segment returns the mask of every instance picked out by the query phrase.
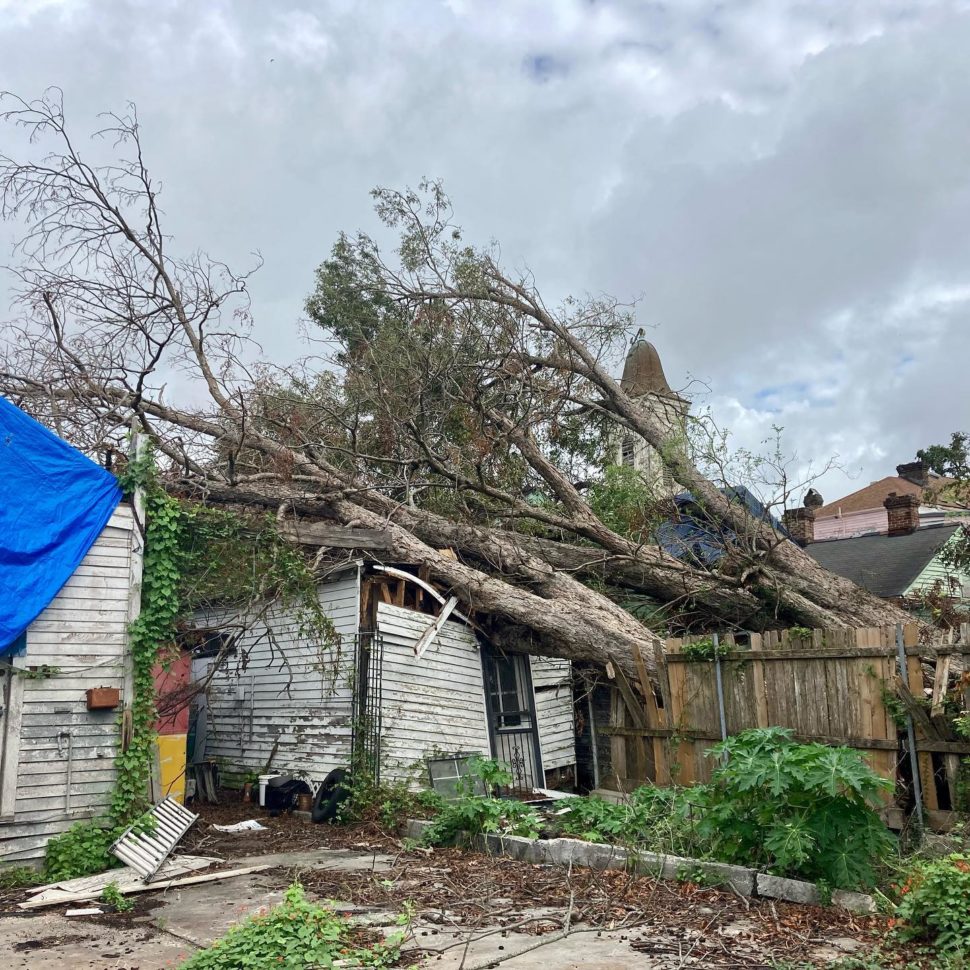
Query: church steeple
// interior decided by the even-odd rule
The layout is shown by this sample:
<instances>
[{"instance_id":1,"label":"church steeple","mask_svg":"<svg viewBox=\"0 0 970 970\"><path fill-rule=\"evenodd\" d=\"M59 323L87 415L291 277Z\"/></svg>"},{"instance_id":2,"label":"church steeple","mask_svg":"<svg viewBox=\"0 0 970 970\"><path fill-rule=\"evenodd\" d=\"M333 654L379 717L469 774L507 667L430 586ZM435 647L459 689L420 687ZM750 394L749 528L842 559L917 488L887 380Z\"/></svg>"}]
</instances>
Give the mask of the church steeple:
<instances>
[{"instance_id":1,"label":"church steeple","mask_svg":"<svg viewBox=\"0 0 970 970\"><path fill-rule=\"evenodd\" d=\"M631 396L642 399L643 406L651 411L671 435L681 436L685 434L689 402L671 389L663 370L659 355L653 344L646 340L642 327L634 338L627 355L620 383L623 390ZM679 488L659 453L642 438L630 432L618 436L615 463L633 467L657 494L676 492Z\"/></svg>"},{"instance_id":2,"label":"church steeple","mask_svg":"<svg viewBox=\"0 0 970 970\"><path fill-rule=\"evenodd\" d=\"M658 353L654 345L644 338L644 329L640 328L633 341L627 355L621 379L621 386L628 394L639 396L650 393L669 395L674 394L666 379Z\"/></svg>"}]
</instances>

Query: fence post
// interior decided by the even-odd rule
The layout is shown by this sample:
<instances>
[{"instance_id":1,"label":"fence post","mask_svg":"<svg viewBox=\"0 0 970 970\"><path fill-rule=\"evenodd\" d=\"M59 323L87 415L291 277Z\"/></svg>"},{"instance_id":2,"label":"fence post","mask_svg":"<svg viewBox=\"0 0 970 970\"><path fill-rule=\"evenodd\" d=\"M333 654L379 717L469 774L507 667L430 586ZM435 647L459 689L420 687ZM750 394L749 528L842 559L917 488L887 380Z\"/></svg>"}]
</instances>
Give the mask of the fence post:
<instances>
[{"instance_id":1,"label":"fence post","mask_svg":"<svg viewBox=\"0 0 970 970\"><path fill-rule=\"evenodd\" d=\"M914 793L917 817L920 827L924 826L923 811L923 796L912 715L907 712L907 743L913 779ZM896 623L896 640L897 652L901 673L901 678L904 685L909 689L909 681L907 660L904 645L902 624Z\"/></svg>"},{"instance_id":2,"label":"fence post","mask_svg":"<svg viewBox=\"0 0 970 970\"><path fill-rule=\"evenodd\" d=\"M727 739L726 716L721 663L719 645L719 636L715 633L712 638L714 650L716 688L721 736L723 742ZM726 764L727 758L726 753L722 759Z\"/></svg>"}]
</instances>

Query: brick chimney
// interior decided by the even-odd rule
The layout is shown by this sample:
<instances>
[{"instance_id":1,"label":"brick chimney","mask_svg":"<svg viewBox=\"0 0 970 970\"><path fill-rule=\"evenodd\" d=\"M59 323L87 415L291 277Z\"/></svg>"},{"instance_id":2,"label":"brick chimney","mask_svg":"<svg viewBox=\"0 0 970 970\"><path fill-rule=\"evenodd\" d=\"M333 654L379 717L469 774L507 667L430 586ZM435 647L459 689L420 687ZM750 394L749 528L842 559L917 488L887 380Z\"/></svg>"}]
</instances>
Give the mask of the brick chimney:
<instances>
[{"instance_id":1,"label":"brick chimney","mask_svg":"<svg viewBox=\"0 0 970 970\"><path fill-rule=\"evenodd\" d=\"M814 528L816 513L814 508L799 507L783 511L783 521L785 526L794 542L803 547L814 542Z\"/></svg>"},{"instance_id":2,"label":"brick chimney","mask_svg":"<svg viewBox=\"0 0 970 970\"><path fill-rule=\"evenodd\" d=\"M921 459L916 461L902 464L896 466L897 476L913 483L923 488L927 487L929 483L929 467L927 462Z\"/></svg>"},{"instance_id":3,"label":"brick chimney","mask_svg":"<svg viewBox=\"0 0 970 970\"><path fill-rule=\"evenodd\" d=\"M888 537L910 534L919 528L919 511L920 501L917 495L898 495L893 491L884 501L884 506L887 510L888 520Z\"/></svg>"}]
</instances>

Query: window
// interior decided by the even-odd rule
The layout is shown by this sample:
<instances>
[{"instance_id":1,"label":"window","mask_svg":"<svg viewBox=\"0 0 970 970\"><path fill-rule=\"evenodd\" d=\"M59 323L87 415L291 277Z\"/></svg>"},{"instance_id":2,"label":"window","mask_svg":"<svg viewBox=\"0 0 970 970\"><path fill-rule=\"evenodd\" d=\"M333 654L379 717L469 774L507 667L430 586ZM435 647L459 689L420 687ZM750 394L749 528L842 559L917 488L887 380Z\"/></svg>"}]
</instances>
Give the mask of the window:
<instances>
[{"instance_id":1,"label":"window","mask_svg":"<svg viewBox=\"0 0 970 970\"><path fill-rule=\"evenodd\" d=\"M623 436L621 444L621 464L627 466L633 467L635 464L635 439L633 435L628 434Z\"/></svg>"},{"instance_id":2,"label":"window","mask_svg":"<svg viewBox=\"0 0 970 970\"><path fill-rule=\"evenodd\" d=\"M522 716L527 713L522 699L520 699L519 680L517 675L516 656L496 656L492 662L490 685L491 703L495 719L495 727L500 728L519 727L522 723Z\"/></svg>"}]
</instances>

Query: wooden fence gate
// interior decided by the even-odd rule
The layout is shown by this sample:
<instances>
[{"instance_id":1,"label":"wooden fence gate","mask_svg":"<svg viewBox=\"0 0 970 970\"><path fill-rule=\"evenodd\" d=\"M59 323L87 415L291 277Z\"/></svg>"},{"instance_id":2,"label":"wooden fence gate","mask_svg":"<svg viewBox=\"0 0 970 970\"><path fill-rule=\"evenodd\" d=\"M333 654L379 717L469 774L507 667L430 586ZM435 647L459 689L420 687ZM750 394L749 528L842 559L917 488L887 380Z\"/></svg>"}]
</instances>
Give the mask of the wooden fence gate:
<instances>
[{"instance_id":1,"label":"wooden fence gate","mask_svg":"<svg viewBox=\"0 0 970 970\"><path fill-rule=\"evenodd\" d=\"M687 785L707 781L715 765L705 753L715 741L753 727L781 726L792 729L797 739L858 748L875 771L896 785L896 802L903 803L913 790L912 759L908 751L908 729L912 726L923 804L935 828L948 824L947 809L968 808L962 756L970 755L970 742L954 733L952 712L970 707L970 673L970 624L932 643L920 643L917 624L898 627L822 630L797 629L755 634L669 639L657 653L657 687L649 682L642 663L638 692L617 668L612 695L610 725L599 729L610 737L611 769L600 785L626 791L643 783ZM902 813L887 806L890 822L901 820ZM906 657L905 672L898 663L900 649Z\"/></svg>"}]
</instances>

